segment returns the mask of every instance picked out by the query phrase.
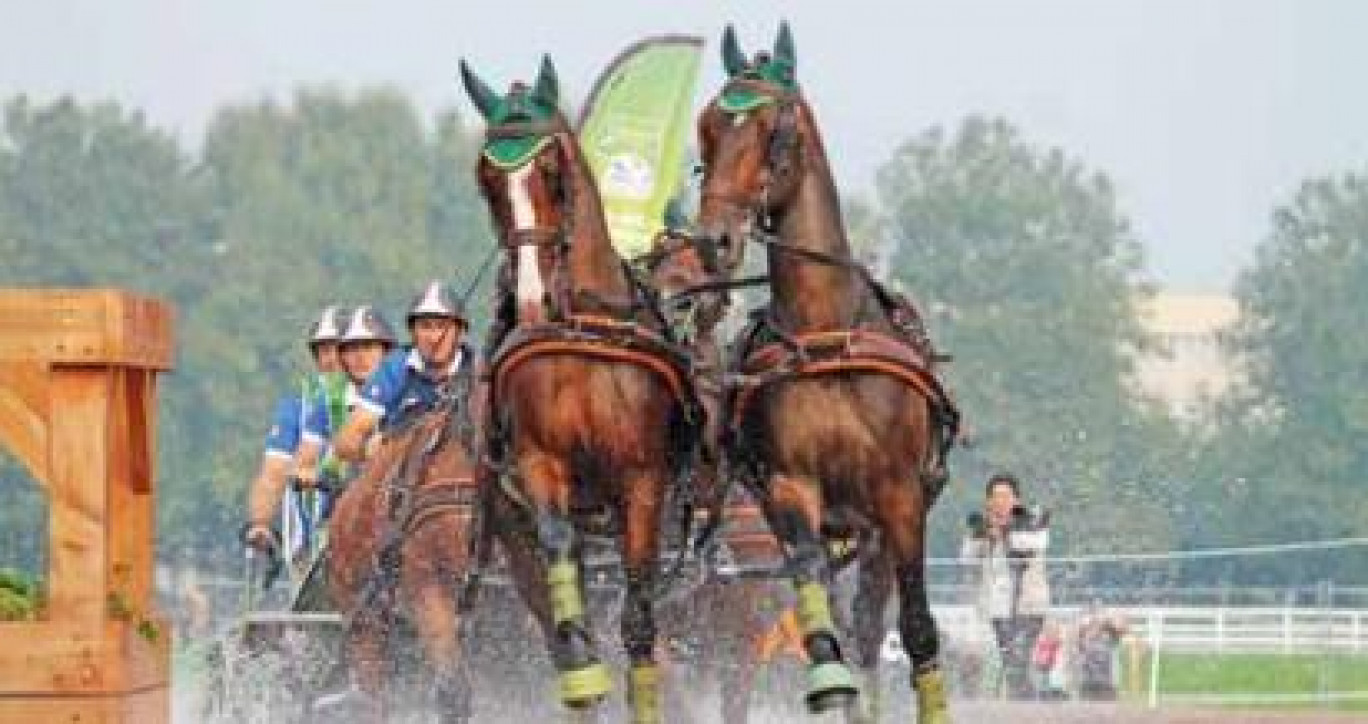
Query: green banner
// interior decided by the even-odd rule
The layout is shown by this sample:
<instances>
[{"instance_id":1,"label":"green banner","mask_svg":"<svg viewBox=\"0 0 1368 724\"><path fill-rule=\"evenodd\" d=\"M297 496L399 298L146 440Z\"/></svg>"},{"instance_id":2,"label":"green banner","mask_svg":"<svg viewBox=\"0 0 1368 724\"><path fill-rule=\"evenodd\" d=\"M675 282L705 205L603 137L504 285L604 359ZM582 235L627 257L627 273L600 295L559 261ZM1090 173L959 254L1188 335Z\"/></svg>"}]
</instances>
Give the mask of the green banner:
<instances>
[{"instance_id":1,"label":"green banner","mask_svg":"<svg viewBox=\"0 0 1368 724\"><path fill-rule=\"evenodd\" d=\"M579 122L579 139L599 187L614 248L625 258L632 259L649 250L653 237L661 229L663 210L685 176L686 151L693 127L693 104L703 42L701 38L671 35L644 39L628 48L600 75Z\"/></svg>"}]
</instances>

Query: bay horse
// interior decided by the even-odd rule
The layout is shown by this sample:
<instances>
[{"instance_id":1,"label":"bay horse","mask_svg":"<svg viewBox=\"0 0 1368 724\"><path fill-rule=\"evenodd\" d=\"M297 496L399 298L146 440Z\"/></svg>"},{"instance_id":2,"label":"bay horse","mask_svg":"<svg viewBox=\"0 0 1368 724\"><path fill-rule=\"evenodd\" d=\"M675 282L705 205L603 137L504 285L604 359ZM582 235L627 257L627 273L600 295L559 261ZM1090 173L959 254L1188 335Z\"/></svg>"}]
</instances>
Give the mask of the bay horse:
<instances>
[{"instance_id":1,"label":"bay horse","mask_svg":"<svg viewBox=\"0 0 1368 724\"><path fill-rule=\"evenodd\" d=\"M895 585L899 593L899 630L911 656L920 724L948 722L944 681L937 663L938 636L927 600L924 557L927 516L944 480L941 464L958 415L934 374L934 358L899 325L898 300L854 261L843 225L838 194L815 117L796 83L793 37L784 23L771 52L745 58L729 25L723 36L722 55L728 81L699 117L698 128L704 175L698 226L718 244L733 269L750 241L766 246L770 302L733 346L733 365L739 381L729 395L728 449L733 465L757 490L789 559L808 660L806 704L813 712L848 707L853 716L878 718L877 671L887 598ZM833 544L853 545L860 566L853 613L854 655L870 693L856 710L858 688L839 641L829 593Z\"/></svg>"},{"instance_id":2,"label":"bay horse","mask_svg":"<svg viewBox=\"0 0 1368 724\"><path fill-rule=\"evenodd\" d=\"M472 454L475 432L462 400L453 399L387 438L365 468L338 499L331 517L327 576L331 599L349 622L345 651L357 697L342 696L333 704L348 714L380 723L389 719L395 685L408 677L395 637L401 621L417 632L439 720L447 723L468 722L472 714L472 693L461 642L462 611L458 599L473 565L474 539L508 511L497 491L483 493ZM514 583L536 587L540 580L541 563L514 546L505 545L506 558ZM551 624L545 607L532 609L545 629Z\"/></svg>"},{"instance_id":3,"label":"bay horse","mask_svg":"<svg viewBox=\"0 0 1368 724\"><path fill-rule=\"evenodd\" d=\"M558 106L558 83L550 57L544 57L533 87L515 82L506 94L496 93L462 61L461 72L465 91L488 124L475 173L505 254L498 285L498 312L485 347L490 360L490 450L508 472L508 484L534 520L535 541L548 565L547 581L555 625L549 642L564 704L581 710L596 703L611 690L611 678L598 653L585 612L581 552L586 535L617 538L624 573L625 597L620 620L622 640L629 660L628 695L635 723L660 721L654 600L660 586L659 564L668 498L680 489L697 435L692 428L699 416L689 383L687 354L665 337L665 325L645 284L639 283L612 247L597 187L576 138ZM682 526L690 525L692 510L678 516Z\"/></svg>"}]
</instances>

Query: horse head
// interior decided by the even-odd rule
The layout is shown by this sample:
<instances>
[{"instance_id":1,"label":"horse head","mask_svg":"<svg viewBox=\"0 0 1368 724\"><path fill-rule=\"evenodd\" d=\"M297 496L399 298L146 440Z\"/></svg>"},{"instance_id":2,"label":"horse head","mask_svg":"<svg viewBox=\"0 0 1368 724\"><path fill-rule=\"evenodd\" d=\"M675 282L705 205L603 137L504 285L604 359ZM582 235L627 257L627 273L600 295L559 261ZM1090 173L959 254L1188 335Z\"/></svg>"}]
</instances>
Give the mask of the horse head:
<instances>
[{"instance_id":1,"label":"horse head","mask_svg":"<svg viewBox=\"0 0 1368 724\"><path fill-rule=\"evenodd\" d=\"M477 182L495 220L501 244L511 259L508 268L516 279L517 317L520 324L536 324L564 314L556 288L564 285L562 260L568 244L567 231L573 216L572 191L566 177L577 151L568 123L559 108L558 80L550 57L544 57L534 86L515 81L504 95L493 91L463 60L460 67L464 89L487 123L477 167Z\"/></svg>"},{"instance_id":2,"label":"horse head","mask_svg":"<svg viewBox=\"0 0 1368 724\"><path fill-rule=\"evenodd\" d=\"M810 111L801 97L795 76L796 61L793 41L787 23L781 24L772 52L756 52L749 60L741 51L733 28L728 26L723 36L722 53L728 80L701 114L697 128L704 171L702 200L698 222L703 234L715 241L725 256L725 267L733 271L743 259L745 242L756 224L764 224L794 199L804 175L805 148L816 141Z\"/></svg>"},{"instance_id":3,"label":"horse head","mask_svg":"<svg viewBox=\"0 0 1368 724\"><path fill-rule=\"evenodd\" d=\"M676 333L689 344L702 337L709 337L725 312L729 299L724 290L707 288L722 278L721 262L718 257L715 243L711 238L694 233L677 199L672 200L666 210L664 228L656 235L651 250L639 260L649 274L651 284L661 295L663 309Z\"/></svg>"}]
</instances>

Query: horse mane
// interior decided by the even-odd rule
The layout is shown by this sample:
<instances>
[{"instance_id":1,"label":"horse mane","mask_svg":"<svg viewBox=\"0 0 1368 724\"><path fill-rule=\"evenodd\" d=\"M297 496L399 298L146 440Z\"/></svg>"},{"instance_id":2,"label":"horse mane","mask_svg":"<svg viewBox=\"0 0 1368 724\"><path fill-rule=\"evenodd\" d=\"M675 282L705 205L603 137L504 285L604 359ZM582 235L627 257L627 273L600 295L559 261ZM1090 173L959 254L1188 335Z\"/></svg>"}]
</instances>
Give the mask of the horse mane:
<instances>
[{"instance_id":1,"label":"horse mane","mask_svg":"<svg viewBox=\"0 0 1368 724\"><path fill-rule=\"evenodd\" d=\"M622 266L621 259L612 245L597 182L584 155L577 134L567 128L561 148L570 186L572 237L570 242L571 279L578 288L589 288L615 296L624 296L630 294L630 285Z\"/></svg>"},{"instance_id":2,"label":"horse mane","mask_svg":"<svg viewBox=\"0 0 1368 724\"><path fill-rule=\"evenodd\" d=\"M840 196L814 113L804 98L798 96L792 101L800 132L802 157L798 185L785 209L776 219L778 235L785 243L821 251L841 259L855 261L842 211ZM874 293L867 288L861 275L850 269L787 258L788 254L771 252L771 274L774 279L780 279L779 267L792 265L790 274L799 275L826 288L843 287L848 306L845 316L853 315ZM801 298L783 299L785 306L805 307L815 302L811 294L803 294ZM809 240L807 244L797 243L799 239ZM780 296L776 287L776 303Z\"/></svg>"}]
</instances>

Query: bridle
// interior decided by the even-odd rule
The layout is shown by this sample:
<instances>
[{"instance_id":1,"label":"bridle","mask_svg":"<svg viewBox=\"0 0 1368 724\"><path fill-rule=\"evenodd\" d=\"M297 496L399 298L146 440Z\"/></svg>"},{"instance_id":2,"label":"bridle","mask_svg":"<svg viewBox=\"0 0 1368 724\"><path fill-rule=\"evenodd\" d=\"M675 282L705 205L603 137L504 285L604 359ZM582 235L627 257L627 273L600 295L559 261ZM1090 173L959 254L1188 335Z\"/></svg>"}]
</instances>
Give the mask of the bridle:
<instances>
[{"instance_id":1,"label":"bridle","mask_svg":"<svg viewBox=\"0 0 1368 724\"><path fill-rule=\"evenodd\" d=\"M554 226L540 225L524 228L515 228L515 222L509 216L503 219L506 228L501 231L500 246L518 264L520 248L527 247L550 250L553 255L553 269L548 290L552 308L550 312L553 319L562 316L569 310L568 287L567 283L569 247L574 227L574 190L571 184L557 182L553 196L559 211L559 224ZM486 128L486 143L502 139L539 138L554 146L555 163L562 166L568 163L566 148L567 138L571 131L561 116L543 120L516 120L491 125ZM522 165L539 164L546 148L538 148L533 154L515 166L496 163L486 157L485 161L506 177ZM505 199L509 206L513 203L511 199Z\"/></svg>"},{"instance_id":2,"label":"bridle","mask_svg":"<svg viewBox=\"0 0 1368 724\"><path fill-rule=\"evenodd\" d=\"M765 142L764 162L766 171L764 181L756 193L750 194L739 193L734 190L716 192L704 189L703 198L742 212L766 229L772 229L771 204L775 190L796 182L801 175L804 155L797 115L800 98L797 92L785 89L764 80L742 76L731 79L723 89L718 98L733 90L742 90L770 98L776 106L776 121ZM718 112L733 116L747 111L726 111L715 100L713 104Z\"/></svg>"},{"instance_id":3,"label":"bridle","mask_svg":"<svg viewBox=\"0 0 1368 724\"><path fill-rule=\"evenodd\" d=\"M781 240L775 230L774 208L771 203L776 189L798 182L804 170L805 154L798 121L798 105L801 99L797 91L784 88L772 82L743 75L731 79L718 95L719 99L729 91L742 90L770 98L776 109L776 119L767 139L764 158L767 173L758 191L749 196L731 189L723 192L703 191L703 198L743 214L753 222L746 237L732 242L741 245L753 242L804 261L845 269L853 274L865 284L884 308L892 308L894 296L864 265L850 259L819 251L803 248ZM768 275L725 281L726 288L760 285L769 281ZM714 100L716 111L731 115L747 111L727 112ZM721 239L707 239L714 246L721 246Z\"/></svg>"}]
</instances>

